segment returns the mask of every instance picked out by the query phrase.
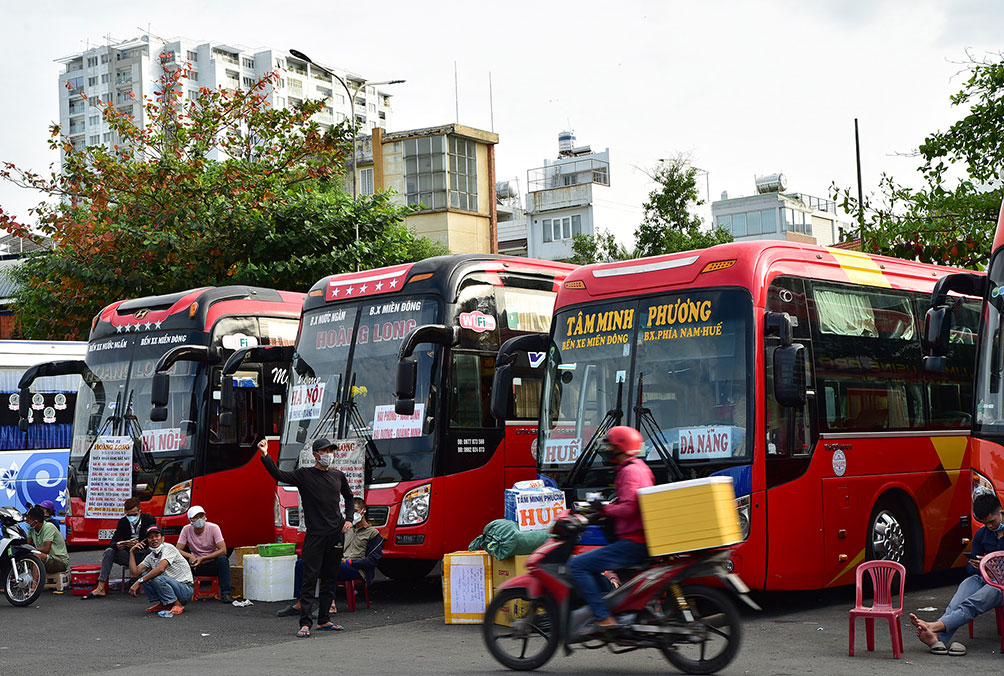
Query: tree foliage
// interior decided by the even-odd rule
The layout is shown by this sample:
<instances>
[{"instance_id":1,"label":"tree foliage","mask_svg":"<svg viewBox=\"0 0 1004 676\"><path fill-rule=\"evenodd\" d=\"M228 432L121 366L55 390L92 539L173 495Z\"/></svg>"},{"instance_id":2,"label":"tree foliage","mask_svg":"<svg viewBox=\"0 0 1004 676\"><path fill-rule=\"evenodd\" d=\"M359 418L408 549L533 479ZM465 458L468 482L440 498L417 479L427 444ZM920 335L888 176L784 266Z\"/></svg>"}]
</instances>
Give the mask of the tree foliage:
<instances>
[{"instance_id":1,"label":"tree foliage","mask_svg":"<svg viewBox=\"0 0 1004 676\"><path fill-rule=\"evenodd\" d=\"M863 217L862 237L864 250L898 257L971 268L983 268L988 260L993 234L1003 196L1001 172L1004 167L1004 62L1000 54L977 61L971 55L965 65L968 78L960 91L951 97L951 104L967 110L962 118L946 130L932 132L917 149L921 162L918 171L923 185L917 189L906 187L890 175L882 173L878 196L867 197L860 204L849 189L831 185L831 192L846 212Z\"/></svg>"},{"instance_id":2,"label":"tree foliage","mask_svg":"<svg viewBox=\"0 0 1004 676\"><path fill-rule=\"evenodd\" d=\"M692 211L705 203L700 199L697 184L698 170L684 158L662 161L649 176L658 185L649 194L645 203L643 221L635 231L635 248L637 256L649 256L703 248L732 241L732 235L723 229L702 230L700 217Z\"/></svg>"},{"instance_id":3,"label":"tree foliage","mask_svg":"<svg viewBox=\"0 0 1004 676\"><path fill-rule=\"evenodd\" d=\"M599 230L595 235L582 234L574 234L572 247L573 255L568 262L578 265L626 260L634 257L626 248L619 244L611 232L604 230Z\"/></svg>"},{"instance_id":4,"label":"tree foliage","mask_svg":"<svg viewBox=\"0 0 1004 676\"><path fill-rule=\"evenodd\" d=\"M24 224L0 208L0 225L15 235L53 246L51 253L30 257L11 274L20 287L14 302L23 335L34 338L85 338L92 316L110 301L196 287L240 283L303 291L323 275L396 263L446 252L446 248L415 236L402 223L410 208L394 204L387 194L361 196L355 203L340 186L353 129L345 122L324 131L311 117L323 108L323 101L307 101L288 110L267 106L266 93L279 76L268 72L250 90L202 89L197 100L182 98L182 87L191 65L173 69L167 59L156 95L142 102L148 119L143 127L110 102L87 101L100 110L119 142L113 146L75 147L58 126L53 125L50 148L63 151L63 168L44 175L3 163L0 178L42 193L50 199L29 211L36 223Z\"/></svg>"}]
</instances>

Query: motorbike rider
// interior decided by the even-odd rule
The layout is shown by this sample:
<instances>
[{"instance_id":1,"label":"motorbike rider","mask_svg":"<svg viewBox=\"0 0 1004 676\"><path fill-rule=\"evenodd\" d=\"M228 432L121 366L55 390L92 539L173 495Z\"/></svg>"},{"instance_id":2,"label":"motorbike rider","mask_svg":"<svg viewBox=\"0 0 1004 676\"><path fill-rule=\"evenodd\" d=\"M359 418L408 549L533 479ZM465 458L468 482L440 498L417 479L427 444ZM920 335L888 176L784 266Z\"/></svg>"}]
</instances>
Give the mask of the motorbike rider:
<instances>
[{"instance_id":1,"label":"motorbike rider","mask_svg":"<svg viewBox=\"0 0 1004 676\"><path fill-rule=\"evenodd\" d=\"M647 549L637 493L639 489L655 485L653 474L647 463L637 457L642 448L642 437L638 430L628 426L614 426L607 433L597 451L605 464L619 467L615 480L616 502L602 507L600 514L615 521L616 540L610 544L571 558L568 567L569 573L584 600L589 604L594 616L593 625L602 631L608 627L616 627L619 623L612 617L603 595L602 572L632 566L647 558Z\"/></svg>"}]
</instances>

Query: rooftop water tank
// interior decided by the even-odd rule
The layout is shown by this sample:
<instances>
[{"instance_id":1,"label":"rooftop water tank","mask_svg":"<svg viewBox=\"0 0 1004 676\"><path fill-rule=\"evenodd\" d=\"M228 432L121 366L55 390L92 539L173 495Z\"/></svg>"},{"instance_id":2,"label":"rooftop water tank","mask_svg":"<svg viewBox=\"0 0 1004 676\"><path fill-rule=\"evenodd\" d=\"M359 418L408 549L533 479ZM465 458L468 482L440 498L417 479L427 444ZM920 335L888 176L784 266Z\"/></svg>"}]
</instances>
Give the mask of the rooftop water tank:
<instances>
[{"instance_id":1,"label":"rooftop water tank","mask_svg":"<svg viewBox=\"0 0 1004 676\"><path fill-rule=\"evenodd\" d=\"M570 131L561 131L558 136L559 144L559 155L563 156L570 154L574 146L575 138L574 132Z\"/></svg>"},{"instance_id":2,"label":"rooftop water tank","mask_svg":"<svg viewBox=\"0 0 1004 676\"><path fill-rule=\"evenodd\" d=\"M784 192L787 188L787 181L784 173L778 173L762 176L755 177L755 182L758 195L759 194L778 192Z\"/></svg>"}]
</instances>

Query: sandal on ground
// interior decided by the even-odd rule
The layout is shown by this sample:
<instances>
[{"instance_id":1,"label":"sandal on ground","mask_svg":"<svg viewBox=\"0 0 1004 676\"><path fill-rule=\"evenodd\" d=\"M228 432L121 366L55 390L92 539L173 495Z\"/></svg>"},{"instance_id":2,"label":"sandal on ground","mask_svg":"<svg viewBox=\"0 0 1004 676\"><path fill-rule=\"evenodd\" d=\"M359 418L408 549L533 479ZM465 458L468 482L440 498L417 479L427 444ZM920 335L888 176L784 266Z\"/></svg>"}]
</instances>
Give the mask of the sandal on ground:
<instances>
[{"instance_id":1,"label":"sandal on ground","mask_svg":"<svg viewBox=\"0 0 1004 676\"><path fill-rule=\"evenodd\" d=\"M152 613L159 612L163 610L169 610L170 608L169 606L165 606L160 603L156 603L145 610L146 613Z\"/></svg>"},{"instance_id":2,"label":"sandal on ground","mask_svg":"<svg viewBox=\"0 0 1004 676\"><path fill-rule=\"evenodd\" d=\"M82 601L83 600L89 600L99 598L103 598L108 594L96 594L92 591L80 597Z\"/></svg>"},{"instance_id":3,"label":"sandal on ground","mask_svg":"<svg viewBox=\"0 0 1004 676\"><path fill-rule=\"evenodd\" d=\"M296 633L296 637L301 638L305 638L310 637L310 630L307 628L302 628Z\"/></svg>"},{"instance_id":4,"label":"sandal on ground","mask_svg":"<svg viewBox=\"0 0 1004 676\"><path fill-rule=\"evenodd\" d=\"M949 651L948 649L942 641L937 641L929 646L929 653L936 655L947 655Z\"/></svg>"},{"instance_id":5,"label":"sandal on ground","mask_svg":"<svg viewBox=\"0 0 1004 676\"><path fill-rule=\"evenodd\" d=\"M344 627L340 625L332 623L329 623L325 625L318 625L317 629L321 631L343 631Z\"/></svg>"},{"instance_id":6,"label":"sandal on ground","mask_svg":"<svg viewBox=\"0 0 1004 676\"><path fill-rule=\"evenodd\" d=\"M946 653L950 656L965 656L967 651L966 646L958 642L952 642L949 646Z\"/></svg>"},{"instance_id":7,"label":"sandal on ground","mask_svg":"<svg viewBox=\"0 0 1004 676\"><path fill-rule=\"evenodd\" d=\"M184 609L183 605L179 604L175 604L169 609L172 615L179 615L183 613Z\"/></svg>"}]
</instances>

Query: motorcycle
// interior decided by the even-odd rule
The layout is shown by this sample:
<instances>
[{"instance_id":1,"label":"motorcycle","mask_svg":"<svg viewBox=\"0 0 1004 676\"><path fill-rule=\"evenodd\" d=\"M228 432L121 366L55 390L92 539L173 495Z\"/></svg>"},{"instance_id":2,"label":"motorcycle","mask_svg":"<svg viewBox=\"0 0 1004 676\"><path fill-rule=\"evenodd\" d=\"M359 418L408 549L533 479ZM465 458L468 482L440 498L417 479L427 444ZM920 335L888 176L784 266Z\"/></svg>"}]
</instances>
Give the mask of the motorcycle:
<instances>
[{"instance_id":1,"label":"motorcycle","mask_svg":"<svg viewBox=\"0 0 1004 676\"><path fill-rule=\"evenodd\" d=\"M24 520L23 515L13 507L2 507L0 511L0 578L6 598L12 605L20 607L29 606L37 600L45 586L45 568L43 562L35 555L24 530L20 525Z\"/></svg>"},{"instance_id":2,"label":"motorcycle","mask_svg":"<svg viewBox=\"0 0 1004 676\"><path fill-rule=\"evenodd\" d=\"M604 596L620 626L611 632L590 632L592 613L576 591L565 565L591 520L575 511L561 514L552 528L552 536L529 556L525 563L528 572L501 584L487 609L482 627L486 648L499 663L513 670L533 670L547 663L561 643L569 655L575 647L594 649L606 647L616 654L644 648L659 649L670 663L687 674L711 674L727 666L737 654L742 640L741 615L728 594L719 588L688 582L701 578L715 578L755 609L760 609L747 595L749 590L739 577L725 571L729 549L713 549L645 560L640 567L619 572L627 580Z\"/></svg>"}]
</instances>

